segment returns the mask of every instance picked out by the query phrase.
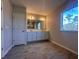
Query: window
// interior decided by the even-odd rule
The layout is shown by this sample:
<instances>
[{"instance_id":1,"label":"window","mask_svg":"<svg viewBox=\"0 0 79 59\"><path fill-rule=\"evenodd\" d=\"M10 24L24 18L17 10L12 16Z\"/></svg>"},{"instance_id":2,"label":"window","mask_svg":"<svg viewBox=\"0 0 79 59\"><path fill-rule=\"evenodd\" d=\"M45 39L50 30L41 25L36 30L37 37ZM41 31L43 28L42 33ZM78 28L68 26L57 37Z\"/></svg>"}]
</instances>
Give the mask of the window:
<instances>
[{"instance_id":1,"label":"window","mask_svg":"<svg viewBox=\"0 0 79 59\"><path fill-rule=\"evenodd\" d=\"M62 17L63 15L63 18L61 22L61 30L64 31L78 31L78 7L74 7L76 8L73 8L64 12L63 11Z\"/></svg>"}]
</instances>

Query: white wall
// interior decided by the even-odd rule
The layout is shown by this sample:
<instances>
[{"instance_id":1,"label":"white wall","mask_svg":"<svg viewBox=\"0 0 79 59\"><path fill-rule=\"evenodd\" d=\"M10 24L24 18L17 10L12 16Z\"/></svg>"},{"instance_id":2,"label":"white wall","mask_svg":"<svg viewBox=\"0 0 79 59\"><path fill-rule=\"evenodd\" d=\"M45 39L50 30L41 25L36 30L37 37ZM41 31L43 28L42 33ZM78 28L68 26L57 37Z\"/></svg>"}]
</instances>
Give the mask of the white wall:
<instances>
[{"instance_id":1,"label":"white wall","mask_svg":"<svg viewBox=\"0 0 79 59\"><path fill-rule=\"evenodd\" d=\"M50 37L51 41L54 41L52 42L56 43L63 46L64 47L70 50L75 53L79 52L78 51L78 46L77 48L78 44L78 33L76 32L61 32L60 29L60 22L61 18L60 17L60 13L62 12L62 8L64 10L66 8L66 9L71 7L76 6L71 2L72 3L68 2L69 3L64 6L62 5L62 6L58 8L54 11L48 15L49 25L50 35L51 39ZM62 7L66 7L64 8Z\"/></svg>"},{"instance_id":2,"label":"white wall","mask_svg":"<svg viewBox=\"0 0 79 59\"><path fill-rule=\"evenodd\" d=\"M4 50L2 57L5 55L6 55L6 54L12 47L12 8L11 4L9 0L2 0L1 2L3 6L2 7L3 14L2 17L4 18L0 20L2 21L3 20L3 24L2 22L3 26L2 29L3 27L3 35L4 33L3 37L5 38L0 39L4 41L0 43L4 45L0 48L3 48L3 52ZM1 34L2 34L2 33L1 32Z\"/></svg>"}]
</instances>

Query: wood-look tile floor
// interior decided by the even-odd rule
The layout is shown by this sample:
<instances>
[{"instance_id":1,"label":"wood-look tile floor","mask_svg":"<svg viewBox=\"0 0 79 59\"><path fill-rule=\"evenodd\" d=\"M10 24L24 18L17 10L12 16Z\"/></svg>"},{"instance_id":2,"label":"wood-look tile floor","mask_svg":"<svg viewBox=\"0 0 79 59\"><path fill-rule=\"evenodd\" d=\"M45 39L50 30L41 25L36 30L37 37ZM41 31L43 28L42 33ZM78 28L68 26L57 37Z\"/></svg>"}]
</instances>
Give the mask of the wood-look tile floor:
<instances>
[{"instance_id":1,"label":"wood-look tile floor","mask_svg":"<svg viewBox=\"0 0 79 59\"><path fill-rule=\"evenodd\" d=\"M68 51L64 50L64 49L57 46L49 42L41 42L37 43L34 43L26 45L27 46L23 45L15 46L16 47L12 48L11 52L10 50L9 53L2 59L68 59L69 55L68 57Z\"/></svg>"}]
</instances>

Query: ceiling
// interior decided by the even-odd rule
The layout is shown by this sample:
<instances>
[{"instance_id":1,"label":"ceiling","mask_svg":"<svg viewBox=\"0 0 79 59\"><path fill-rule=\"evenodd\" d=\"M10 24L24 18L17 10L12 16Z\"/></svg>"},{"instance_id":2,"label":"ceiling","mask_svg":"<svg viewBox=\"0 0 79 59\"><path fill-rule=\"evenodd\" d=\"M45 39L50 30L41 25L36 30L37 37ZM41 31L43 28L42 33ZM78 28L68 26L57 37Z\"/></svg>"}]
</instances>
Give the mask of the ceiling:
<instances>
[{"instance_id":1,"label":"ceiling","mask_svg":"<svg viewBox=\"0 0 79 59\"><path fill-rule=\"evenodd\" d=\"M17 5L26 7L27 12L30 13L38 14L43 15L48 15L48 13L49 13L60 5L64 3L66 0L11 0L14 5Z\"/></svg>"}]
</instances>

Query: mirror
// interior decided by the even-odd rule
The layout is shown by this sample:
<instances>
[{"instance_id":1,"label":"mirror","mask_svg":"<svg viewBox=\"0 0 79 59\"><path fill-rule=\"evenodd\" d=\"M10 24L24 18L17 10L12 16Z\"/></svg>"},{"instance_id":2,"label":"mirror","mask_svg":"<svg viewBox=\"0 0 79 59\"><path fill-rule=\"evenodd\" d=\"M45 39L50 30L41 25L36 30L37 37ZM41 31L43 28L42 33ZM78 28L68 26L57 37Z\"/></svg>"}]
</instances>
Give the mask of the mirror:
<instances>
[{"instance_id":1,"label":"mirror","mask_svg":"<svg viewBox=\"0 0 79 59\"><path fill-rule=\"evenodd\" d=\"M46 28L45 24L46 25L45 23L46 21L46 16L41 15L33 14L28 13L27 16L27 29L28 29L41 30L45 30Z\"/></svg>"},{"instance_id":2,"label":"mirror","mask_svg":"<svg viewBox=\"0 0 79 59\"><path fill-rule=\"evenodd\" d=\"M44 27L43 22L44 21L38 20L28 20L27 23L28 26L27 27L28 29L32 29L43 30L43 25Z\"/></svg>"}]
</instances>

